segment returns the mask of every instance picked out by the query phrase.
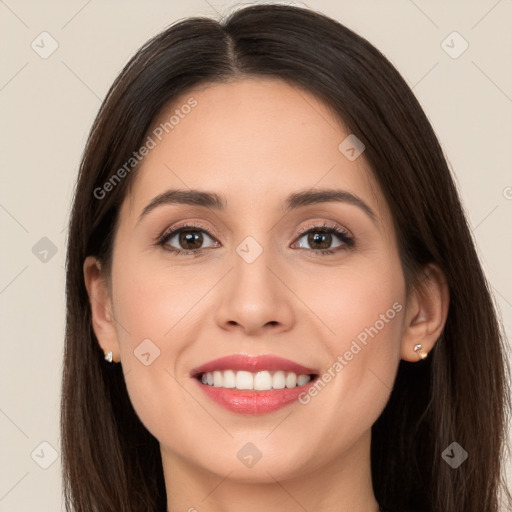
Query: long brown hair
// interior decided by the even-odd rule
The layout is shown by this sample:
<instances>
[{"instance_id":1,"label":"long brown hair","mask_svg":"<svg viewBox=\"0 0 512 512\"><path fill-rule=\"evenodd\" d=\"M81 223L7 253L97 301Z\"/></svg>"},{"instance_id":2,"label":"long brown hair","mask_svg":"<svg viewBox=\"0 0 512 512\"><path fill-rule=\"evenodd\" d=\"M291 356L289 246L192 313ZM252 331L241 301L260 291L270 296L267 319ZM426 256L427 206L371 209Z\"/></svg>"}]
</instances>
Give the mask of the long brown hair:
<instances>
[{"instance_id":1,"label":"long brown hair","mask_svg":"<svg viewBox=\"0 0 512 512\"><path fill-rule=\"evenodd\" d=\"M64 489L67 510L76 512L163 511L167 505L159 443L142 425L128 398L121 366L106 363L91 326L91 313L82 270L85 256L96 255L108 270L118 212L136 168L105 193L97 193L141 146L149 128L164 105L196 85L253 76L274 77L303 88L319 97L366 146L364 154L391 209L398 237L400 256L408 285L414 285L423 266L433 261L446 274L451 304L443 333L426 361L413 364L401 360L391 399L372 428L371 462L374 493L379 503L393 511L412 509L433 512L497 512L500 494L511 502L502 474L509 401L507 382L508 371L500 323L449 168L431 125L409 87L391 63L367 41L338 22L311 10L283 5L258 5L239 9L221 23L208 18L191 18L178 22L147 42L124 67L107 94L93 125L81 163L70 224L67 259L67 316L61 416ZM455 470L442 459L442 452L455 440L468 454L467 460Z\"/></svg>"}]
</instances>

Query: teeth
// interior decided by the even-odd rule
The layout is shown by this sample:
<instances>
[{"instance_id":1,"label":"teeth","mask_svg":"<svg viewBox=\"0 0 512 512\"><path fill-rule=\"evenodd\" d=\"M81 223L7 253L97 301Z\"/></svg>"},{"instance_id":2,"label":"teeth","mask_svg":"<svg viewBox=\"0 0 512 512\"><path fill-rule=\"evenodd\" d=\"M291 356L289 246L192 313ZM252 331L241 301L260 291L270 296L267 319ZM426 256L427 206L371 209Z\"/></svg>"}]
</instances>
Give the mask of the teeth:
<instances>
[{"instance_id":1,"label":"teeth","mask_svg":"<svg viewBox=\"0 0 512 512\"><path fill-rule=\"evenodd\" d=\"M216 387L221 387L223 382L223 376L221 372L219 371L214 371L213 374L213 385Z\"/></svg>"},{"instance_id":2,"label":"teeth","mask_svg":"<svg viewBox=\"0 0 512 512\"><path fill-rule=\"evenodd\" d=\"M254 383L254 379L253 375L249 372L245 371L238 371L236 374L235 387L238 389L247 390L254 389L253 385ZM220 385L216 387L223 387Z\"/></svg>"},{"instance_id":3,"label":"teeth","mask_svg":"<svg viewBox=\"0 0 512 512\"><path fill-rule=\"evenodd\" d=\"M297 383L297 375L294 373L290 372L286 377L286 386L287 388L291 388L296 387ZM310 376L305 376L308 377ZM309 377L308 380L309 382Z\"/></svg>"},{"instance_id":4,"label":"teeth","mask_svg":"<svg viewBox=\"0 0 512 512\"><path fill-rule=\"evenodd\" d=\"M236 376L234 371L230 370L228 370L219 373L223 373L223 378L222 387L229 388L235 388L236 384Z\"/></svg>"},{"instance_id":5,"label":"teeth","mask_svg":"<svg viewBox=\"0 0 512 512\"><path fill-rule=\"evenodd\" d=\"M272 378L271 374L267 371L262 371L256 373L254 377L254 385L253 389L258 390L269 390L272 386Z\"/></svg>"},{"instance_id":6,"label":"teeth","mask_svg":"<svg viewBox=\"0 0 512 512\"><path fill-rule=\"evenodd\" d=\"M307 384L312 378L308 375L302 374L298 375L293 372L275 371L273 374L268 371L262 371L253 373L246 371L225 370L203 373L201 377L201 383L215 387L234 388L241 390L250 390L265 391L273 389L293 388Z\"/></svg>"},{"instance_id":7,"label":"teeth","mask_svg":"<svg viewBox=\"0 0 512 512\"><path fill-rule=\"evenodd\" d=\"M304 385L309 382L310 378L309 375L299 375L297 378L297 386L300 386Z\"/></svg>"},{"instance_id":8,"label":"teeth","mask_svg":"<svg viewBox=\"0 0 512 512\"><path fill-rule=\"evenodd\" d=\"M282 389L284 388L286 383L284 371L278 371L273 375L272 382L272 387L275 389Z\"/></svg>"}]
</instances>

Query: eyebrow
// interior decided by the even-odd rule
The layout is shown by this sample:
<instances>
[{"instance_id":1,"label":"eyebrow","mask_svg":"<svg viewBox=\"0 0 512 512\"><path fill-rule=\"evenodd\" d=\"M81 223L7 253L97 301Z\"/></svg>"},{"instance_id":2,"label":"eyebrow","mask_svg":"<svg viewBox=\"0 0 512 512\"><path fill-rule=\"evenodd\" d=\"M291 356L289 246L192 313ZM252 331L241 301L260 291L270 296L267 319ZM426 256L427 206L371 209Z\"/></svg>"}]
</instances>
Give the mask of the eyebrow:
<instances>
[{"instance_id":1,"label":"eyebrow","mask_svg":"<svg viewBox=\"0 0 512 512\"><path fill-rule=\"evenodd\" d=\"M347 191L331 189L311 189L292 193L285 200L281 209L286 213L292 210L311 205L329 202L337 202L346 203L357 207L364 211L375 224L376 222L376 214L361 198ZM175 189L170 189L152 199L150 203L145 207L139 217L138 222L153 210L159 206L171 204L179 204L200 206L220 211L227 209L227 202L224 197L216 193L192 189L185 190Z\"/></svg>"}]
</instances>

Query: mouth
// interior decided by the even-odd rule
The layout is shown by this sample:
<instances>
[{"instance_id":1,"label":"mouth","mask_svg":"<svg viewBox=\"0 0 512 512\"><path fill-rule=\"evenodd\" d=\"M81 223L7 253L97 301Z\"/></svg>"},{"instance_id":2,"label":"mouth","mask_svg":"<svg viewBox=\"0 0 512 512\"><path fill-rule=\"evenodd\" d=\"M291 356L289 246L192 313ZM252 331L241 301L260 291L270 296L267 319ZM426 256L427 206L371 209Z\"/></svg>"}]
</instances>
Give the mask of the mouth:
<instances>
[{"instance_id":1,"label":"mouth","mask_svg":"<svg viewBox=\"0 0 512 512\"><path fill-rule=\"evenodd\" d=\"M308 387L314 384L319 375L319 371L279 357L267 355L263 356L251 356L237 354L212 361L192 370L190 374L198 383L201 389L211 400L233 412L251 414L258 414L272 412L296 401L302 392L306 392Z\"/></svg>"}]
</instances>

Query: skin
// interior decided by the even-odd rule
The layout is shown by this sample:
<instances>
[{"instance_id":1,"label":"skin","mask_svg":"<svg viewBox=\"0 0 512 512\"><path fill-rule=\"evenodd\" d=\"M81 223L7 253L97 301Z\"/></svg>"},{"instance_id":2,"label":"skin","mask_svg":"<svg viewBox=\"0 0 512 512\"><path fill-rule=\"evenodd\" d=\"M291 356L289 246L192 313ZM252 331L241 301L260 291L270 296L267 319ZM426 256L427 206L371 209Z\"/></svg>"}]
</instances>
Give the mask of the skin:
<instances>
[{"instance_id":1,"label":"skin","mask_svg":"<svg viewBox=\"0 0 512 512\"><path fill-rule=\"evenodd\" d=\"M89 256L84 264L84 277L91 300L94 330L102 349L121 361L131 402L144 424L160 443L170 510L207 512L256 511L294 512L299 510L369 512L379 510L372 489L370 462L371 428L388 401L400 359L419 361L413 346L419 343L429 353L442 331L448 310L448 291L442 272L431 264L421 287L407 295L391 214L363 156L350 162L337 148L349 133L330 110L312 95L275 79L249 78L228 83L206 85L188 92L161 113L155 127L193 96L199 103L146 157L122 206L115 238L111 276L105 276L97 259ZM211 360L235 353L278 355L325 373L364 329L370 327L397 302L402 308L307 405L294 403L272 413L253 416L228 411L207 398L190 375L191 369ZM331 202L303 207L285 214L280 208L288 193L313 188L342 189L358 196L375 212L375 222L361 209L351 204ZM139 220L142 210L154 197L171 188L196 188L224 195L228 204L225 211L175 204L161 205ZM174 255L154 242L161 233L183 221L194 221L203 227L203 255ZM324 220L344 228L356 239L356 245L322 256L306 235L298 235L299 228L321 226ZM148 367L133 355L142 340L150 338L161 353ZM254 238L264 251L249 264L235 250L248 235ZM254 467L246 468L236 454L249 441L263 454ZM338 249L342 241L333 234L329 247ZM168 244L184 249L176 235Z\"/></svg>"}]
</instances>

